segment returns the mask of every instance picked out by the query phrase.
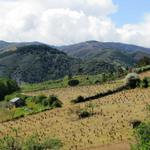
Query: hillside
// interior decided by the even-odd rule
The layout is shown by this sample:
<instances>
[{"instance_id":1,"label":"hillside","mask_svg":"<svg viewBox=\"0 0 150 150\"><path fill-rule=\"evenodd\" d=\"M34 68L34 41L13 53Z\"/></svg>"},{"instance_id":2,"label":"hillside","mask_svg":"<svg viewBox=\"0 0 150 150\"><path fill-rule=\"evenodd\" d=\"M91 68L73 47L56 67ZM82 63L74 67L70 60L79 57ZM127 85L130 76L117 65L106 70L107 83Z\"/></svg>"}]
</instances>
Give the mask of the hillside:
<instances>
[{"instance_id":1,"label":"hillside","mask_svg":"<svg viewBox=\"0 0 150 150\"><path fill-rule=\"evenodd\" d=\"M149 56L150 58L150 49L138 46L125 44L120 43L104 42L106 43L95 41L89 41L85 42L72 45L64 46L59 47L59 49L65 52L70 56L83 59L84 60L92 62L98 61L96 62L106 62L110 64L117 65L132 66L140 59L145 56Z\"/></svg>"},{"instance_id":2,"label":"hillside","mask_svg":"<svg viewBox=\"0 0 150 150\"><path fill-rule=\"evenodd\" d=\"M38 42L15 42L17 43L13 42L0 41L0 54L8 51L12 51L17 50L18 47L21 47L31 45L39 45L43 43Z\"/></svg>"},{"instance_id":3,"label":"hillside","mask_svg":"<svg viewBox=\"0 0 150 150\"><path fill-rule=\"evenodd\" d=\"M63 52L58 51L58 50L46 45L40 44L42 45L32 45L15 48L17 50L4 52L0 55L0 76L9 77L16 80L20 83L21 82L27 82L31 83L40 82L52 79L56 79L64 77L64 76L69 74L70 72L74 72L73 68L74 69L75 69L74 64L78 64L74 58L69 57Z\"/></svg>"},{"instance_id":4,"label":"hillside","mask_svg":"<svg viewBox=\"0 0 150 150\"><path fill-rule=\"evenodd\" d=\"M5 77L9 77L16 80L20 83L25 82L33 83L56 79L61 79L68 75L92 75L105 73L110 74L114 73L123 72L126 68L134 66L139 60L145 56L150 57L150 49L137 46L118 43L105 43L94 41L90 41L77 44L73 45L57 47L53 46L46 45L39 42L10 43L4 41L0 41L0 76Z\"/></svg>"},{"instance_id":5,"label":"hillside","mask_svg":"<svg viewBox=\"0 0 150 150\"><path fill-rule=\"evenodd\" d=\"M59 99L63 102L63 107L61 108L50 110L33 115L24 117L13 121L9 121L4 123L0 123L0 137L1 137L7 134L13 134L12 128L18 130L17 134L21 138L28 137L33 134L38 134L40 140L49 135L53 137L59 138L63 143L61 150L99 150L109 150L110 147L116 150L129 150L130 145L134 140L133 131L134 133L133 126L129 123L134 120L139 120L143 121L148 118L148 112L146 108L148 103L150 102L149 98L150 96L150 89L140 88L133 89L127 90L88 102L78 104L74 105L70 103L72 99L80 95L85 96L89 96L109 89L113 89L121 84L116 80L115 82L109 84L85 86L81 87L52 89L43 91L26 93L28 95L33 95L33 96L42 94L49 95L57 95ZM92 116L85 118L79 119L75 112L79 110L86 110L94 112ZM140 75L141 78L149 76L150 72L145 72ZM107 144L113 144L110 146Z\"/></svg>"}]
</instances>

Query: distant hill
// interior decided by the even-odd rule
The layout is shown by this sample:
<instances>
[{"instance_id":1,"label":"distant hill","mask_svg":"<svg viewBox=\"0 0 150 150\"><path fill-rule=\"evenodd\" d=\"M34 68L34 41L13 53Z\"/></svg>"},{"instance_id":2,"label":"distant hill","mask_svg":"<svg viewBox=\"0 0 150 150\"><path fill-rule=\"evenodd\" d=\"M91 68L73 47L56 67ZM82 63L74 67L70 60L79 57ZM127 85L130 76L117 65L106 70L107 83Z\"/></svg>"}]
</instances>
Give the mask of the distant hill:
<instances>
[{"instance_id":1,"label":"distant hill","mask_svg":"<svg viewBox=\"0 0 150 150\"><path fill-rule=\"evenodd\" d=\"M72 58L68 56L63 52L58 51L58 50L46 45L40 44L42 45L32 45L24 46L16 48L16 50L12 51L7 51L0 54L0 76L3 76L12 78L18 81L19 82L29 82L31 83L40 82L52 79L58 79L63 77L71 72L73 73L75 68L75 65L78 64L77 60Z\"/></svg>"},{"instance_id":2,"label":"distant hill","mask_svg":"<svg viewBox=\"0 0 150 150\"><path fill-rule=\"evenodd\" d=\"M138 46L126 44L118 43L106 42L90 41L86 41L88 42L84 42L72 45L67 46L63 46L59 47L60 50L65 52L70 56L83 59L83 60L92 61L104 62L112 64L129 66L133 66L138 60L145 56L149 56L150 58L150 48L146 48Z\"/></svg>"},{"instance_id":3,"label":"distant hill","mask_svg":"<svg viewBox=\"0 0 150 150\"><path fill-rule=\"evenodd\" d=\"M86 74L95 74L115 72L120 68L133 67L139 60L145 56L150 57L150 49L137 46L118 43L105 43L94 41L89 41L77 44L66 46L62 46L58 47L46 45L39 42L10 43L4 41L0 41L0 77L8 77L12 78L16 80L20 83L25 82L33 83L62 78L67 75Z\"/></svg>"},{"instance_id":4,"label":"distant hill","mask_svg":"<svg viewBox=\"0 0 150 150\"><path fill-rule=\"evenodd\" d=\"M0 41L0 54L7 51L11 51L15 50L19 47L31 45L39 45L43 43L37 42L21 42L19 43L15 42L17 43L13 42Z\"/></svg>"}]
</instances>

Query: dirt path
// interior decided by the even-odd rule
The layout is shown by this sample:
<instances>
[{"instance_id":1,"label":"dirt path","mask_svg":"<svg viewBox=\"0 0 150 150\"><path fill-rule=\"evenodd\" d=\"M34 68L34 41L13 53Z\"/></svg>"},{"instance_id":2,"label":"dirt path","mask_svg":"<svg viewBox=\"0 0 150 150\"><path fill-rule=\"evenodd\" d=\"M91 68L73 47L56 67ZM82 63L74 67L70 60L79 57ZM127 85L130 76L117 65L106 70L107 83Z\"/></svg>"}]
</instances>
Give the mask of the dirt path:
<instances>
[{"instance_id":1,"label":"dirt path","mask_svg":"<svg viewBox=\"0 0 150 150\"><path fill-rule=\"evenodd\" d=\"M86 150L130 150L130 146L129 143L125 142L121 143L115 144L104 146L95 147L91 148L93 147L85 149Z\"/></svg>"}]
</instances>

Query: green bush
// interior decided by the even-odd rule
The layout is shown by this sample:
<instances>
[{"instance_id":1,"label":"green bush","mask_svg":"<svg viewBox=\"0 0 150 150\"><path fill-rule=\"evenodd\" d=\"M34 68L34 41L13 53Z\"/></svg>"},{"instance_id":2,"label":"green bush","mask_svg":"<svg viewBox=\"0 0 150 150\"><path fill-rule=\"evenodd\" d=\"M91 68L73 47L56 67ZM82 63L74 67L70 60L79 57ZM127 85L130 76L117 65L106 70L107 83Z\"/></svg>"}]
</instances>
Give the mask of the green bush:
<instances>
[{"instance_id":1,"label":"green bush","mask_svg":"<svg viewBox=\"0 0 150 150\"><path fill-rule=\"evenodd\" d=\"M0 149L3 150L22 150L22 146L20 142L17 138L18 137L15 137L7 135L7 136L4 137L0 139Z\"/></svg>"},{"instance_id":2,"label":"green bush","mask_svg":"<svg viewBox=\"0 0 150 150\"><path fill-rule=\"evenodd\" d=\"M51 149L56 150L60 149L63 145L61 141L58 139L47 138L42 140L44 141L40 142L39 143L38 136L32 136L30 137L25 141L24 146L24 150L46 150Z\"/></svg>"},{"instance_id":3,"label":"green bush","mask_svg":"<svg viewBox=\"0 0 150 150\"><path fill-rule=\"evenodd\" d=\"M58 107L62 107L62 103L63 104L57 97L57 96L52 95L48 97L47 97L44 95L38 95L40 96L36 96L31 98L33 102L37 103L35 104L40 104L46 107L48 106L49 107L54 108Z\"/></svg>"},{"instance_id":4,"label":"green bush","mask_svg":"<svg viewBox=\"0 0 150 150\"><path fill-rule=\"evenodd\" d=\"M3 150L47 150L49 149L58 150L63 146L62 142L58 139L49 138L49 137L45 139L44 138L41 142L40 140L39 142L38 135L29 137L28 139L24 140L20 139L17 135L15 137L11 136L6 136L0 139L0 149Z\"/></svg>"},{"instance_id":5,"label":"green bush","mask_svg":"<svg viewBox=\"0 0 150 150\"><path fill-rule=\"evenodd\" d=\"M80 81L79 83L79 80L70 80L68 83L69 86L75 86L79 85Z\"/></svg>"},{"instance_id":6,"label":"green bush","mask_svg":"<svg viewBox=\"0 0 150 150\"><path fill-rule=\"evenodd\" d=\"M130 73L126 76L125 81L125 83L127 87L133 89L139 86L140 86L140 79L138 75L139 74L134 73Z\"/></svg>"},{"instance_id":7,"label":"green bush","mask_svg":"<svg viewBox=\"0 0 150 150\"><path fill-rule=\"evenodd\" d=\"M148 88L149 84L148 78L146 76L142 81L141 85L142 85L143 88Z\"/></svg>"},{"instance_id":8,"label":"green bush","mask_svg":"<svg viewBox=\"0 0 150 150\"><path fill-rule=\"evenodd\" d=\"M43 104L43 101L48 98L44 95L38 95L40 96L36 96L34 99L34 101L37 105L38 103Z\"/></svg>"},{"instance_id":9,"label":"green bush","mask_svg":"<svg viewBox=\"0 0 150 150\"><path fill-rule=\"evenodd\" d=\"M78 115L80 119L90 117L92 115L91 112L90 112L86 110L81 110L78 114Z\"/></svg>"},{"instance_id":10,"label":"green bush","mask_svg":"<svg viewBox=\"0 0 150 150\"><path fill-rule=\"evenodd\" d=\"M18 85L15 81L8 79L2 79L1 77L0 82L0 100L3 100L5 96L14 92L18 90L19 90L19 86Z\"/></svg>"},{"instance_id":11,"label":"green bush","mask_svg":"<svg viewBox=\"0 0 150 150\"><path fill-rule=\"evenodd\" d=\"M78 96L78 97L70 102L75 103L85 102L83 101L85 100L83 96Z\"/></svg>"},{"instance_id":12,"label":"green bush","mask_svg":"<svg viewBox=\"0 0 150 150\"><path fill-rule=\"evenodd\" d=\"M137 140L137 144L131 146L133 147L130 149L135 150L150 150L150 123L142 123L139 127L135 129L135 132Z\"/></svg>"},{"instance_id":13,"label":"green bush","mask_svg":"<svg viewBox=\"0 0 150 150\"><path fill-rule=\"evenodd\" d=\"M130 122L130 126L131 124L133 128L135 128L139 127L142 122L139 120L134 120Z\"/></svg>"},{"instance_id":14,"label":"green bush","mask_svg":"<svg viewBox=\"0 0 150 150\"><path fill-rule=\"evenodd\" d=\"M52 95L48 97L48 103L49 107L55 108L58 107L62 107L62 103L63 104L56 96Z\"/></svg>"},{"instance_id":15,"label":"green bush","mask_svg":"<svg viewBox=\"0 0 150 150\"><path fill-rule=\"evenodd\" d=\"M101 83L98 79L97 81L96 79L95 84L100 84Z\"/></svg>"}]
</instances>

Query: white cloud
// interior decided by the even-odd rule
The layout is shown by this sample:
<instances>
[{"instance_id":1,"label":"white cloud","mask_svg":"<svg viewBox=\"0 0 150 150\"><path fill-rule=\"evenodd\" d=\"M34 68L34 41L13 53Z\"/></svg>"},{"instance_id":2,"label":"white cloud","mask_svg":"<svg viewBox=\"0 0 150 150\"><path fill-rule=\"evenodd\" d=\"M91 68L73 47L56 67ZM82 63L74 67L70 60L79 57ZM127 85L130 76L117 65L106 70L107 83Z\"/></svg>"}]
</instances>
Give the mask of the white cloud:
<instances>
[{"instance_id":1,"label":"white cloud","mask_svg":"<svg viewBox=\"0 0 150 150\"><path fill-rule=\"evenodd\" d=\"M112 0L0 0L0 39L8 41L38 41L45 42L51 44L66 44L75 43L87 40L112 41L124 42L141 45L145 46L150 47L150 15L146 15L142 23L136 24L126 24L119 28L116 27L114 22L111 19L111 14L116 12L118 6L115 5Z\"/></svg>"},{"instance_id":2,"label":"white cloud","mask_svg":"<svg viewBox=\"0 0 150 150\"><path fill-rule=\"evenodd\" d=\"M144 18L143 22L142 22L138 24L127 24L122 27L123 28L117 29L116 29L119 35L119 39L120 41L129 43L134 44L142 45L148 47L150 47L150 41L149 43L150 39L150 15L146 15Z\"/></svg>"}]
</instances>

